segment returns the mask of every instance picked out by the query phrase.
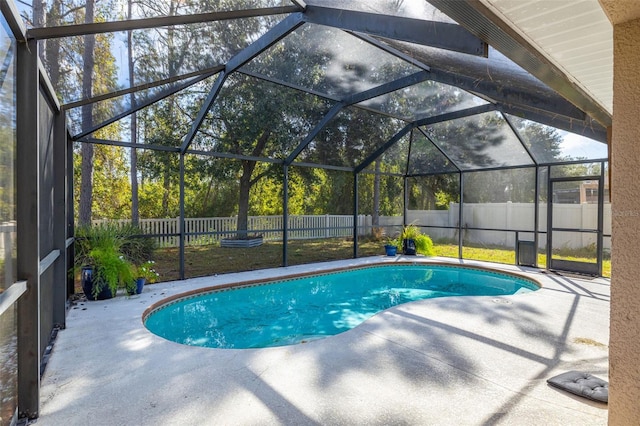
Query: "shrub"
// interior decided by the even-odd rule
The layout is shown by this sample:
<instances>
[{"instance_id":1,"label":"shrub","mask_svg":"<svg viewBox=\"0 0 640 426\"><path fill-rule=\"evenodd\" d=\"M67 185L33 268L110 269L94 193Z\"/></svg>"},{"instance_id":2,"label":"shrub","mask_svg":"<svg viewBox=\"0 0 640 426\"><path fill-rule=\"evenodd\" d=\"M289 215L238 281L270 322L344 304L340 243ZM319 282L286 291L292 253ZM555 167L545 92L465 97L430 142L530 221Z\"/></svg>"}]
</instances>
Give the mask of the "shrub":
<instances>
[{"instance_id":1,"label":"shrub","mask_svg":"<svg viewBox=\"0 0 640 426\"><path fill-rule=\"evenodd\" d=\"M398 247L402 247L403 239L414 239L416 247L416 252L423 255L427 256L431 256L435 255L435 252L432 239L426 234L422 234L419 228L415 225L409 225L404 227L402 231L398 237L395 244Z\"/></svg>"},{"instance_id":2,"label":"shrub","mask_svg":"<svg viewBox=\"0 0 640 426\"><path fill-rule=\"evenodd\" d=\"M157 247L156 239L144 236L142 230L138 227L130 224L119 226L119 233L123 239L121 250L128 260L135 264L141 264L149 260L153 259L153 254Z\"/></svg>"},{"instance_id":3,"label":"shrub","mask_svg":"<svg viewBox=\"0 0 640 426\"><path fill-rule=\"evenodd\" d=\"M415 238L416 248L417 253L427 256L434 256L435 252L431 238L427 235L421 234Z\"/></svg>"},{"instance_id":4,"label":"shrub","mask_svg":"<svg viewBox=\"0 0 640 426\"><path fill-rule=\"evenodd\" d=\"M75 249L76 253L74 273L78 272L83 266L92 266L95 270L96 284L92 291L95 297L106 284L114 295L119 287L124 287L128 289L134 284L134 275L137 271L134 265L141 264L149 266L151 259L156 248L156 240L144 236L140 228L132 225L120 225L114 222L108 222L93 226L79 226L75 233Z\"/></svg>"},{"instance_id":5,"label":"shrub","mask_svg":"<svg viewBox=\"0 0 640 426\"><path fill-rule=\"evenodd\" d=\"M95 247L90 253L93 259L95 270L95 278L98 284L93 287L93 296L97 297L101 290L103 285L109 286L112 294L116 294L118 288L122 286L127 289L132 288L134 280L133 269L133 265L126 260L122 254L113 247Z\"/></svg>"},{"instance_id":6,"label":"shrub","mask_svg":"<svg viewBox=\"0 0 640 426\"><path fill-rule=\"evenodd\" d=\"M97 248L102 248L115 247L119 251L121 244L117 226L110 223L98 225L97 226L83 225L76 228L75 233L75 263L78 265L88 265L93 266L91 251Z\"/></svg>"},{"instance_id":7,"label":"shrub","mask_svg":"<svg viewBox=\"0 0 640 426\"><path fill-rule=\"evenodd\" d=\"M376 227L378 226L374 227L373 226L371 233L371 237L372 241L379 241L383 239L384 231L385 230L381 227Z\"/></svg>"},{"instance_id":8,"label":"shrub","mask_svg":"<svg viewBox=\"0 0 640 426\"><path fill-rule=\"evenodd\" d=\"M108 286L114 296L120 286L127 288L131 286L134 280L132 263L125 255L123 251L125 240L116 224L108 223L95 226L80 226L76 231L75 248L76 252L74 269L76 272L83 267L89 266L94 268L95 272L94 285L92 291L94 298L100 293L104 286Z\"/></svg>"}]
</instances>

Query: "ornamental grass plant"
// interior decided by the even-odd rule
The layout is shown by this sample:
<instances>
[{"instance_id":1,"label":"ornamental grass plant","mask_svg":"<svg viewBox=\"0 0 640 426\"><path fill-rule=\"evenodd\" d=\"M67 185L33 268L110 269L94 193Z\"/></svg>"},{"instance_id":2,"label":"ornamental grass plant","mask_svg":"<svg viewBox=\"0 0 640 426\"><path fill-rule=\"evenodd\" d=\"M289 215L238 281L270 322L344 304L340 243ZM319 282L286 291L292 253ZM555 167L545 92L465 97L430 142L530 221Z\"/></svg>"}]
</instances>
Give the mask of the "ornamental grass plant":
<instances>
[{"instance_id":1,"label":"ornamental grass plant","mask_svg":"<svg viewBox=\"0 0 640 426\"><path fill-rule=\"evenodd\" d=\"M426 256L434 256L435 252L432 239L427 234L422 234L418 226L412 224L404 227L402 231L397 238L395 245L398 247L403 247L403 241L406 239L412 239L415 243L417 253Z\"/></svg>"},{"instance_id":2,"label":"ornamental grass plant","mask_svg":"<svg viewBox=\"0 0 640 426\"><path fill-rule=\"evenodd\" d=\"M136 268L136 263L147 268L150 276L156 272L150 268L150 260L156 245L153 239L144 237L139 228L131 225L121 225L112 222L102 223L103 224L80 226L76 229L75 238L75 249L74 274L78 273L82 268L92 267L94 280L91 292L94 298L107 286L114 296L120 287L128 291L135 288L135 280L140 268ZM153 281L157 280L157 275L153 275Z\"/></svg>"}]
</instances>

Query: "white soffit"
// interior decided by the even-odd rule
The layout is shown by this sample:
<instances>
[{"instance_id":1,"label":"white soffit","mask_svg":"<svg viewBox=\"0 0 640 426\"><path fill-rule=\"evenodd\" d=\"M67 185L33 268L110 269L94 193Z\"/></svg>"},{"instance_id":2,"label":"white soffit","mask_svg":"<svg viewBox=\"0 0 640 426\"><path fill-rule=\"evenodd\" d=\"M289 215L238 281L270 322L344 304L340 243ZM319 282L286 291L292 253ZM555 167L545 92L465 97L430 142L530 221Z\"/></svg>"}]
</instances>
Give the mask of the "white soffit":
<instances>
[{"instance_id":1,"label":"white soffit","mask_svg":"<svg viewBox=\"0 0 640 426\"><path fill-rule=\"evenodd\" d=\"M581 88L610 113L612 113L613 87L613 28L597 0L479 0L515 31L525 39L550 61L566 74L568 78Z\"/></svg>"}]
</instances>

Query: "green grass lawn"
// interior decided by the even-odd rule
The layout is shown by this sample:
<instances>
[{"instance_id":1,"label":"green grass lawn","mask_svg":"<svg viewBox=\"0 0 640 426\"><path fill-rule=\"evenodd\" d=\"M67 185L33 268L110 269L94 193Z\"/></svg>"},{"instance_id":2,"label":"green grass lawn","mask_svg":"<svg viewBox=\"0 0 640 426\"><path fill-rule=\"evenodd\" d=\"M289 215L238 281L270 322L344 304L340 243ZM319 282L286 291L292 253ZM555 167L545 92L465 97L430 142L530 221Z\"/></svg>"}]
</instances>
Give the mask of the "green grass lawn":
<instances>
[{"instance_id":1,"label":"green grass lawn","mask_svg":"<svg viewBox=\"0 0 640 426\"><path fill-rule=\"evenodd\" d=\"M463 258L477 260L508 264L515 264L515 251L500 248L463 247ZM434 243L434 247L437 256L451 257L458 258L458 246L451 244L440 244ZM594 260L589 258L565 254L557 257L559 259L586 262L594 262ZM611 277L611 259L603 259L603 277ZM547 255L538 253L538 265L543 267L546 266Z\"/></svg>"},{"instance_id":2,"label":"green grass lawn","mask_svg":"<svg viewBox=\"0 0 640 426\"><path fill-rule=\"evenodd\" d=\"M276 267L282 266L282 242L265 242L262 246L251 248L222 248L216 245L189 247L185 248L185 274L187 278ZM353 258L353 241L341 238L333 239L303 240L290 240L288 246L288 255L289 265L296 265ZM160 274L160 281L167 281L179 279L179 252L177 248L157 249L155 255L156 269ZM463 247L463 258L507 264L515 264L515 250L480 247ZM360 257L379 255L384 255L383 241L364 240L359 242L358 253ZM435 256L458 258L458 245L434 243ZM605 260L603 266L605 276L609 277L611 269L610 260ZM538 258L539 265L546 265L546 256L541 254ZM588 261L583 258L573 258L564 256L566 260Z\"/></svg>"},{"instance_id":3,"label":"green grass lawn","mask_svg":"<svg viewBox=\"0 0 640 426\"><path fill-rule=\"evenodd\" d=\"M282 266L283 250L282 242L266 242L259 247L247 248L222 248L216 245L189 247L185 247L185 274L187 278L233 272L247 271ZM332 239L304 240L290 240L288 246L288 265L295 265L353 258L353 244L350 240L339 238ZM155 255L156 269L161 276L159 280L164 281L179 279L179 252L177 248L157 249ZM365 241L359 243L359 257L384 254L383 242Z\"/></svg>"}]
</instances>

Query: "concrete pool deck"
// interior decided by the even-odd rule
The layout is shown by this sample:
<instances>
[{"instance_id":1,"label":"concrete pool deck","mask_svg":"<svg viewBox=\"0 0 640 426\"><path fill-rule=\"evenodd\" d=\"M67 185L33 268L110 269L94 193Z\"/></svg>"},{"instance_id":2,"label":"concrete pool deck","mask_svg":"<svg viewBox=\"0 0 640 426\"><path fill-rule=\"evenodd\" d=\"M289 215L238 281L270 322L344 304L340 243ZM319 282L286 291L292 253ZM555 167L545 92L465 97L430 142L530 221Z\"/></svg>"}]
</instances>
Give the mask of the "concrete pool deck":
<instances>
[{"instance_id":1,"label":"concrete pool deck","mask_svg":"<svg viewBox=\"0 0 640 426\"><path fill-rule=\"evenodd\" d=\"M105 425L374 425L406 424L416 425L607 425L607 405L574 396L546 385L546 379L569 370L585 371L608 381L609 280L572 278L527 268L441 258L402 257L390 258L384 256L224 275L149 285L140 296L92 302L79 302L69 310L66 329L59 332L41 384L41 410L38 426ZM511 296L443 298L413 302L386 310L349 331L329 338L291 346L250 350L231 350L190 347L170 342L147 332L142 323L142 313L150 305L172 295L202 287L383 261L389 262L404 260L487 266L531 276L544 286L540 291Z\"/></svg>"}]
</instances>

